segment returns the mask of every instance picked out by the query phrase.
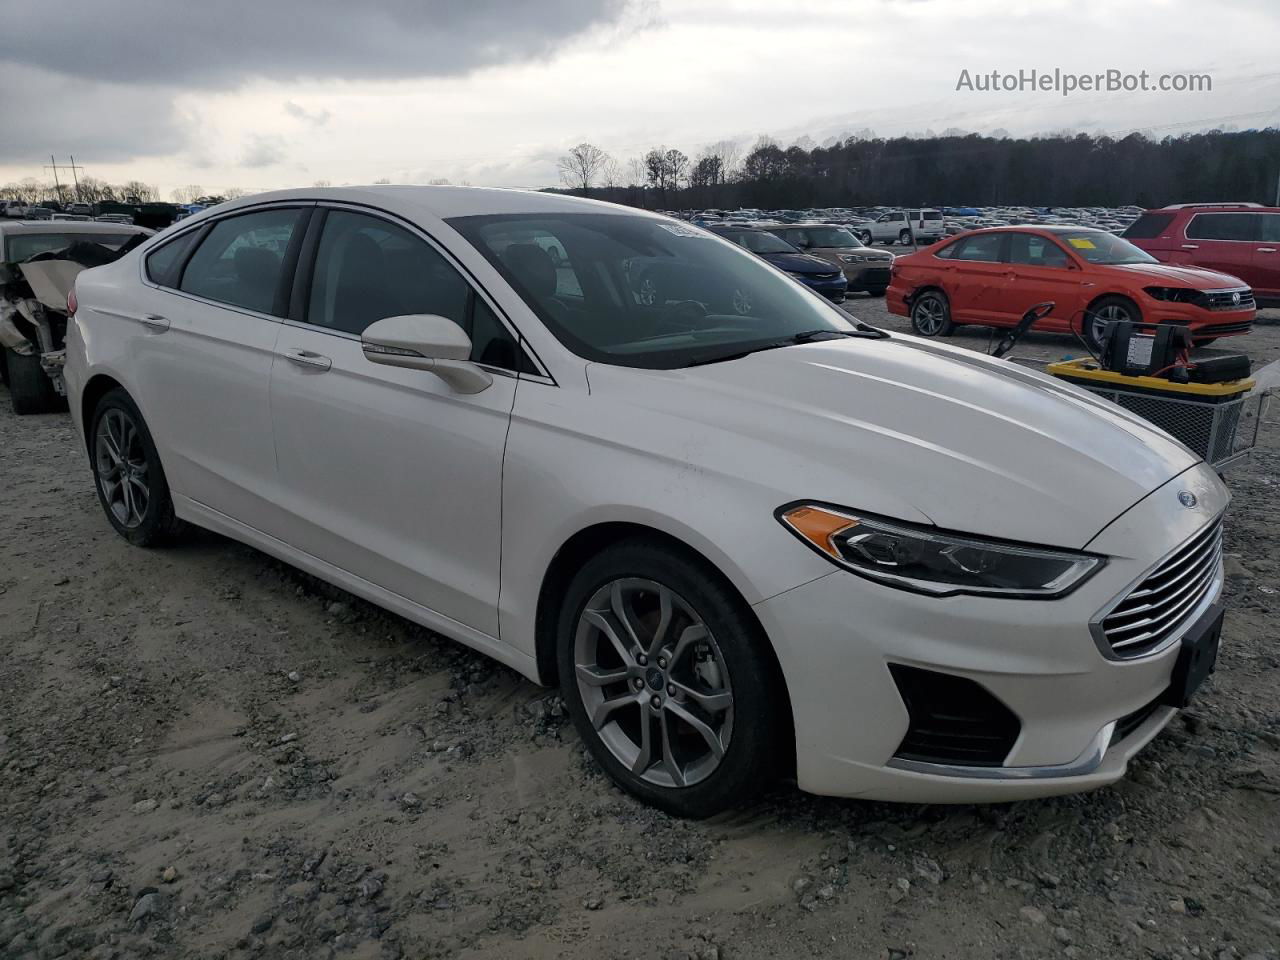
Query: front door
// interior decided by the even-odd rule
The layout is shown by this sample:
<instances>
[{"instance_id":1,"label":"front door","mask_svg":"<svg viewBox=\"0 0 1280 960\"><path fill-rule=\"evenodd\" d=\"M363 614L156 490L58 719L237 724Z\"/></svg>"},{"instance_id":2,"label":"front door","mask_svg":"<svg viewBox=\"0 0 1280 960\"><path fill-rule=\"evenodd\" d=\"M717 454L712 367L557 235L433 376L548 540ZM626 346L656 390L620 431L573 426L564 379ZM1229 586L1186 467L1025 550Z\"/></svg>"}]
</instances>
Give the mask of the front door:
<instances>
[{"instance_id":1,"label":"front door","mask_svg":"<svg viewBox=\"0 0 1280 960\"><path fill-rule=\"evenodd\" d=\"M406 226L362 212L330 208L319 215L311 230L319 232L310 279L303 273L305 311L282 325L271 383L271 411L280 477L290 521L280 537L301 550L471 628L497 638L502 464L510 415L517 387L515 342L493 312L441 252ZM363 354L359 334L377 319L405 314L437 314L455 320L473 338L473 357L494 369L493 384L479 393L464 396L431 372L373 364Z\"/></svg>"},{"instance_id":2,"label":"front door","mask_svg":"<svg viewBox=\"0 0 1280 960\"><path fill-rule=\"evenodd\" d=\"M1280 213L1260 213L1261 223L1260 240L1254 247L1250 275L1244 278L1253 288L1256 296L1271 301L1280 300Z\"/></svg>"}]
</instances>

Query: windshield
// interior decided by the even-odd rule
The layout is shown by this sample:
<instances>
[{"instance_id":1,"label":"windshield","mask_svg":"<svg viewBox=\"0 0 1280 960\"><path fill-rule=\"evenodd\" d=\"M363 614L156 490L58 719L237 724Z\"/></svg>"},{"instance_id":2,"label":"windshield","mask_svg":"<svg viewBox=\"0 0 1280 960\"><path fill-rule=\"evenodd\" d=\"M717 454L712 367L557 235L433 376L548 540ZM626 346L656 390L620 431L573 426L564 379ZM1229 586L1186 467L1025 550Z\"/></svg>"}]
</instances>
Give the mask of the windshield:
<instances>
[{"instance_id":1,"label":"windshield","mask_svg":"<svg viewBox=\"0 0 1280 960\"><path fill-rule=\"evenodd\" d=\"M757 254L798 253L798 249L791 244L773 234L758 230L719 230L716 234Z\"/></svg>"},{"instance_id":2,"label":"windshield","mask_svg":"<svg viewBox=\"0 0 1280 960\"><path fill-rule=\"evenodd\" d=\"M834 306L773 268L705 231L681 223L640 216L586 213L552 215L487 215L453 218L446 221L477 248L566 347L586 359L624 366L670 369L728 358L795 335L829 331L835 335L856 330L852 321Z\"/></svg>"},{"instance_id":3,"label":"windshield","mask_svg":"<svg viewBox=\"0 0 1280 960\"><path fill-rule=\"evenodd\" d=\"M11 235L7 238L4 259L9 262L20 262L40 253L60 250L80 241L87 241L103 245L111 249L118 249L133 238L134 234L94 233L27 233Z\"/></svg>"},{"instance_id":4,"label":"windshield","mask_svg":"<svg viewBox=\"0 0 1280 960\"><path fill-rule=\"evenodd\" d=\"M811 246L822 248L852 248L860 247L864 245L846 229L830 227L806 227L805 232L808 236Z\"/></svg>"},{"instance_id":5,"label":"windshield","mask_svg":"<svg viewBox=\"0 0 1280 960\"><path fill-rule=\"evenodd\" d=\"M1064 231L1057 234L1063 243L1076 254L1093 264L1116 265L1148 263L1157 262L1155 258L1128 241L1115 235L1099 231Z\"/></svg>"}]
</instances>

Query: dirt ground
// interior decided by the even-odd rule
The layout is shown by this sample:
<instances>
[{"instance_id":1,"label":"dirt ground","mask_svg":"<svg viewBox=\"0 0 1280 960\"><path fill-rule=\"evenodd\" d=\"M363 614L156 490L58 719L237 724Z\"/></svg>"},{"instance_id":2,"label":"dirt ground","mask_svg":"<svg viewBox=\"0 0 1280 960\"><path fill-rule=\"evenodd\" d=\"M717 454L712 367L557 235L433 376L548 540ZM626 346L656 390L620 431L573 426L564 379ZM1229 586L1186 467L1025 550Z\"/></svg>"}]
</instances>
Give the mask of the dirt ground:
<instances>
[{"instance_id":1,"label":"dirt ground","mask_svg":"<svg viewBox=\"0 0 1280 960\"><path fill-rule=\"evenodd\" d=\"M682 822L642 806L614 789L586 757L554 692L236 543L205 533L164 551L128 547L101 517L85 459L65 415L15 418L0 407L0 958L327 958L811 958L1280 958L1280 550L1280 427L1268 426L1263 449L1230 479L1236 499L1227 525L1229 610L1218 672L1195 704L1143 753L1122 783L1090 795L984 807L908 807L814 798L783 785L759 805L706 823ZM1280 357L1280 325L1260 326L1242 342L1259 363ZM1065 337L1035 335L1018 353L1043 359L1081 352ZM877 300L850 301L853 314L903 330ZM988 336L972 332L956 341L981 350Z\"/></svg>"}]
</instances>

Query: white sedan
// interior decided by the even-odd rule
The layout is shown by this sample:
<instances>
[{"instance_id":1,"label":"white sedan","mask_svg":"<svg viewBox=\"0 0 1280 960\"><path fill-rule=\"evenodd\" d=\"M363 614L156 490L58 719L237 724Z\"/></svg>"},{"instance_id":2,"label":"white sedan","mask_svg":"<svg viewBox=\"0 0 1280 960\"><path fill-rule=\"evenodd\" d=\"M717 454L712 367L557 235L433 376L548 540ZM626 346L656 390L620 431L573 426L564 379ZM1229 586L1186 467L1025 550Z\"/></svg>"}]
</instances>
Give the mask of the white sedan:
<instances>
[{"instance_id":1,"label":"white sedan","mask_svg":"<svg viewBox=\"0 0 1280 960\"><path fill-rule=\"evenodd\" d=\"M129 542L149 547L193 524L231 536L502 661L538 683L560 685L581 734L599 762L622 787L670 811L700 817L744 801L781 775L818 794L924 802L1001 801L1088 789L1114 781L1212 670L1221 622L1221 525L1229 494L1214 472L1165 433L1090 395L1010 363L866 327L750 254L686 223L628 208L540 193L463 188L377 187L285 191L234 201L186 219L120 260L79 276L65 372L106 520Z\"/></svg>"}]
</instances>

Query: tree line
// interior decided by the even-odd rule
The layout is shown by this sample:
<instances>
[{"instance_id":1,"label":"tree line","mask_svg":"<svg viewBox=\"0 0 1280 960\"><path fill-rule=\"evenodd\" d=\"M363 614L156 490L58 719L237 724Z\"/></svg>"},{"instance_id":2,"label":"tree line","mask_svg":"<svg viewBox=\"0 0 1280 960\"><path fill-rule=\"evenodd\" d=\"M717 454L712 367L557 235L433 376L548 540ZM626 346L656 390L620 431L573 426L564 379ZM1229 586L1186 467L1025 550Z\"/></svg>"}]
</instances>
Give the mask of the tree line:
<instances>
[{"instance_id":1,"label":"tree line","mask_svg":"<svg viewBox=\"0 0 1280 960\"><path fill-rule=\"evenodd\" d=\"M694 158L664 144L621 164L601 148L583 142L558 161L564 191L647 208L795 208L884 204L1088 206L1158 206L1173 202L1219 200L1275 203L1280 165L1280 129L1239 132L1214 131L1153 139L1139 133L1120 138L1079 134L1016 138L962 134L917 138L851 138L822 145L798 144L787 147L763 137L746 153L729 141L713 144Z\"/></svg>"}]
</instances>

